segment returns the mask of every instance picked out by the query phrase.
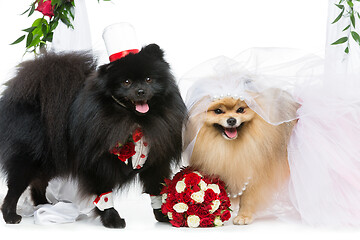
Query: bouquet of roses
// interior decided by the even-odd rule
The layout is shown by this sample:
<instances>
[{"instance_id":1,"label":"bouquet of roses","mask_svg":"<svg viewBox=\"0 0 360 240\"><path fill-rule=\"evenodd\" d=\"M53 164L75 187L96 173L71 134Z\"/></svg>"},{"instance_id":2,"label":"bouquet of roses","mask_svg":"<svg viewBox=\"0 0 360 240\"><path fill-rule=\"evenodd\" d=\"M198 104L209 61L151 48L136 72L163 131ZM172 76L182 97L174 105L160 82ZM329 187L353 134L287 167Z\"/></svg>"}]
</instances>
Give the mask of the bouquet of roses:
<instances>
[{"instance_id":1,"label":"bouquet of roses","mask_svg":"<svg viewBox=\"0 0 360 240\"><path fill-rule=\"evenodd\" d=\"M168 216L171 224L176 227L210 227L223 225L223 222L229 220L231 216L230 211L230 201L225 190L224 183L217 178L211 178L204 176L200 173L189 168L183 169L174 176L172 180L165 179L165 185L162 190L162 213Z\"/></svg>"}]
</instances>

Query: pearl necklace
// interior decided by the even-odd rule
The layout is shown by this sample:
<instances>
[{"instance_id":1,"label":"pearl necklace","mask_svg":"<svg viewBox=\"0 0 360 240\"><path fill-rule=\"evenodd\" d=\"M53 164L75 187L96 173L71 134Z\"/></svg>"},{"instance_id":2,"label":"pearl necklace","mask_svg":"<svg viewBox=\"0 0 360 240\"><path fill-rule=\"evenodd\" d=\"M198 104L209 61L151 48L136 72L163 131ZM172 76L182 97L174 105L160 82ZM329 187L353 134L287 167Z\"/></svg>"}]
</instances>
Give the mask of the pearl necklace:
<instances>
[{"instance_id":1,"label":"pearl necklace","mask_svg":"<svg viewBox=\"0 0 360 240\"><path fill-rule=\"evenodd\" d=\"M232 195L229 193L228 192L228 197L231 198L233 198L240 197L244 192L246 190L249 183L249 181L251 178L252 177L248 177L246 183L245 181L244 185L239 193Z\"/></svg>"}]
</instances>

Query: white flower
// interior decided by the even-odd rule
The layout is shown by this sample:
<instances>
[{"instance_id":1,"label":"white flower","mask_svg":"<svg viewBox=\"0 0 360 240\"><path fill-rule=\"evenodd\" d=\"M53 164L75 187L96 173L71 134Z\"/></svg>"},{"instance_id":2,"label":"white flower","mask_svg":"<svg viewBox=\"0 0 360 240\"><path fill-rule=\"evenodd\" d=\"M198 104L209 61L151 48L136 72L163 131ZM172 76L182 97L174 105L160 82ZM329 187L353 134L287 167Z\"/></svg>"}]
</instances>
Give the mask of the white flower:
<instances>
[{"instance_id":1,"label":"white flower","mask_svg":"<svg viewBox=\"0 0 360 240\"><path fill-rule=\"evenodd\" d=\"M167 215L169 219L169 220L173 220L172 213L170 212L168 212Z\"/></svg>"},{"instance_id":2,"label":"white flower","mask_svg":"<svg viewBox=\"0 0 360 240\"><path fill-rule=\"evenodd\" d=\"M192 193L191 195L191 199L192 199L197 203L202 203L204 200L205 192L201 190L200 191Z\"/></svg>"},{"instance_id":3,"label":"white flower","mask_svg":"<svg viewBox=\"0 0 360 240\"><path fill-rule=\"evenodd\" d=\"M177 213L183 213L187 211L188 209L188 205L182 202L180 202L176 204L173 206L173 208Z\"/></svg>"},{"instance_id":4,"label":"white flower","mask_svg":"<svg viewBox=\"0 0 360 240\"><path fill-rule=\"evenodd\" d=\"M180 193L184 191L186 187L185 181L183 180L179 181L178 181L176 185L176 187L175 187L177 192Z\"/></svg>"},{"instance_id":5,"label":"white flower","mask_svg":"<svg viewBox=\"0 0 360 240\"><path fill-rule=\"evenodd\" d=\"M162 203L166 203L167 195L165 192L163 195L162 193Z\"/></svg>"},{"instance_id":6,"label":"white flower","mask_svg":"<svg viewBox=\"0 0 360 240\"><path fill-rule=\"evenodd\" d=\"M208 211L211 213L211 214L215 212L219 207L221 203L219 200L215 200L213 201L212 202L211 206L211 210Z\"/></svg>"},{"instance_id":7,"label":"white flower","mask_svg":"<svg viewBox=\"0 0 360 240\"><path fill-rule=\"evenodd\" d=\"M220 194L220 189L218 185L216 184L210 184L206 187L208 187L208 189L212 189L216 194Z\"/></svg>"},{"instance_id":8,"label":"white flower","mask_svg":"<svg viewBox=\"0 0 360 240\"><path fill-rule=\"evenodd\" d=\"M198 176L203 177L198 171L194 171L192 172L198 175Z\"/></svg>"},{"instance_id":9,"label":"white flower","mask_svg":"<svg viewBox=\"0 0 360 240\"><path fill-rule=\"evenodd\" d=\"M217 216L214 221L214 224L216 227L224 225L223 224L223 223L220 218L220 216Z\"/></svg>"},{"instance_id":10,"label":"white flower","mask_svg":"<svg viewBox=\"0 0 360 240\"><path fill-rule=\"evenodd\" d=\"M201 180L198 185L199 185L199 186L202 191L206 191L207 189L207 184L202 180Z\"/></svg>"},{"instance_id":11,"label":"white flower","mask_svg":"<svg viewBox=\"0 0 360 240\"><path fill-rule=\"evenodd\" d=\"M191 215L187 217L187 223L190 228L195 228L199 226L200 224L200 218L196 215Z\"/></svg>"}]
</instances>

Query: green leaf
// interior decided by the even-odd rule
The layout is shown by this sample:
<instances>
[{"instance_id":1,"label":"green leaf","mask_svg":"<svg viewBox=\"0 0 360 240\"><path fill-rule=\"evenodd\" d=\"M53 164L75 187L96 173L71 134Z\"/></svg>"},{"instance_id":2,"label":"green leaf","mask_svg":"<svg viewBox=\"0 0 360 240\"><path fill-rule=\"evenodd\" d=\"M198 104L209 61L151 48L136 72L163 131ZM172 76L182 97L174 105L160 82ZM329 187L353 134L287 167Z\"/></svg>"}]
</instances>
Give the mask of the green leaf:
<instances>
[{"instance_id":1,"label":"green leaf","mask_svg":"<svg viewBox=\"0 0 360 240\"><path fill-rule=\"evenodd\" d=\"M338 8L343 9L344 9L344 5L336 4L335 4Z\"/></svg>"},{"instance_id":2,"label":"green leaf","mask_svg":"<svg viewBox=\"0 0 360 240\"><path fill-rule=\"evenodd\" d=\"M47 25L43 23L41 26L42 35L46 35L48 31L48 26Z\"/></svg>"},{"instance_id":3,"label":"green leaf","mask_svg":"<svg viewBox=\"0 0 360 240\"><path fill-rule=\"evenodd\" d=\"M36 27L41 26L42 21L43 23L43 18L39 18L37 19L33 22L32 27Z\"/></svg>"},{"instance_id":4,"label":"green leaf","mask_svg":"<svg viewBox=\"0 0 360 240\"><path fill-rule=\"evenodd\" d=\"M35 2L31 5L31 9L28 15L28 17L32 15L34 13L35 9Z\"/></svg>"},{"instance_id":5,"label":"green leaf","mask_svg":"<svg viewBox=\"0 0 360 240\"><path fill-rule=\"evenodd\" d=\"M44 40L45 41L52 42L53 38L53 33L52 32L48 34Z\"/></svg>"},{"instance_id":6,"label":"green leaf","mask_svg":"<svg viewBox=\"0 0 360 240\"><path fill-rule=\"evenodd\" d=\"M26 44L26 48L27 48L31 45L33 38L33 34L30 32L27 37Z\"/></svg>"},{"instance_id":7,"label":"green leaf","mask_svg":"<svg viewBox=\"0 0 360 240\"><path fill-rule=\"evenodd\" d=\"M35 34L37 35L34 35L31 43L28 47L28 48L35 47L40 43L40 39L41 35Z\"/></svg>"},{"instance_id":8,"label":"green leaf","mask_svg":"<svg viewBox=\"0 0 360 240\"><path fill-rule=\"evenodd\" d=\"M345 52L346 53L348 54L349 52L349 47L348 47L344 50Z\"/></svg>"},{"instance_id":9,"label":"green leaf","mask_svg":"<svg viewBox=\"0 0 360 240\"><path fill-rule=\"evenodd\" d=\"M30 11L31 7L28 8L28 9L21 14L19 15L23 15L29 11Z\"/></svg>"},{"instance_id":10,"label":"green leaf","mask_svg":"<svg viewBox=\"0 0 360 240\"><path fill-rule=\"evenodd\" d=\"M354 5L353 5L352 1L347 0L348 5L349 5L352 9Z\"/></svg>"},{"instance_id":11,"label":"green leaf","mask_svg":"<svg viewBox=\"0 0 360 240\"><path fill-rule=\"evenodd\" d=\"M69 28L74 28L69 19L64 15L63 14L60 18L61 21Z\"/></svg>"},{"instance_id":12,"label":"green leaf","mask_svg":"<svg viewBox=\"0 0 360 240\"><path fill-rule=\"evenodd\" d=\"M60 0L51 0L51 4L52 6L59 5L63 2Z\"/></svg>"},{"instance_id":13,"label":"green leaf","mask_svg":"<svg viewBox=\"0 0 360 240\"><path fill-rule=\"evenodd\" d=\"M360 20L360 15L358 11L357 14L357 15ZM359 1L360 1L360 0L359 0Z\"/></svg>"},{"instance_id":14,"label":"green leaf","mask_svg":"<svg viewBox=\"0 0 360 240\"><path fill-rule=\"evenodd\" d=\"M18 44L19 43L24 40L25 36L26 35L24 35L20 37L12 43L10 45Z\"/></svg>"},{"instance_id":15,"label":"green leaf","mask_svg":"<svg viewBox=\"0 0 360 240\"><path fill-rule=\"evenodd\" d=\"M32 32L34 32L32 31L36 29L36 25L35 27L31 27L26 29L24 29L21 31L30 32L28 33Z\"/></svg>"},{"instance_id":16,"label":"green leaf","mask_svg":"<svg viewBox=\"0 0 360 240\"><path fill-rule=\"evenodd\" d=\"M69 13L73 21L75 18L75 9L76 8L72 7L69 9Z\"/></svg>"},{"instance_id":17,"label":"green leaf","mask_svg":"<svg viewBox=\"0 0 360 240\"><path fill-rule=\"evenodd\" d=\"M355 19L353 11L351 15L350 14L350 19L353 26L355 29Z\"/></svg>"},{"instance_id":18,"label":"green leaf","mask_svg":"<svg viewBox=\"0 0 360 240\"><path fill-rule=\"evenodd\" d=\"M344 43L348 41L348 37L344 37L339 39L338 40L331 44L332 45L336 45Z\"/></svg>"},{"instance_id":19,"label":"green leaf","mask_svg":"<svg viewBox=\"0 0 360 240\"><path fill-rule=\"evenodd\" d=\"M333 24L340 20L340 19L343 15L345 9L343 9L339 15L337 17L332 23Z\"/></svg>"},{"instance_id":20,"label":"green leaf","mask_svg":"<svg viewBox=\"0 0 360 240\"><path fill-rule=\"evenodd\" d=\"M58 25L58 21L51 21L49 25L50 27L50 31L51 33L54 29L55 31L55 29Z\"/></svg>"},{"instance_id":21,"label":"green leaf","mask_svg":"<svg viewBox=\"0 0 360 240\"><path fill-rule=\"evenodd\" d=\"M351 34L354 40L360 45L360 37L358 33L354 31L351 31Z\"/></svg>"},{"instance_id":22,"label":"green leaf","mask_svg":"<svg viewBox=\"0 0 360 240\"><path fill-rule=\"evenodd\" d=\"M351 25L350 24L345 28L342 30L345 31L349 29Z\"/></svg>"}]
</instances>

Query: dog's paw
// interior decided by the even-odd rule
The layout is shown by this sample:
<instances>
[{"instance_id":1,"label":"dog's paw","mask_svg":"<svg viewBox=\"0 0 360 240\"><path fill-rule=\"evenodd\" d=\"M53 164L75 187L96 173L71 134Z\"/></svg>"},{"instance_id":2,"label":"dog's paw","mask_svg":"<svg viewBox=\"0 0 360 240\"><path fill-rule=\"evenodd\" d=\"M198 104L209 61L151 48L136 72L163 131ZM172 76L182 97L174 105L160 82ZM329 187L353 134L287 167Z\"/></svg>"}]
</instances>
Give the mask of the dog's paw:
<instances>
[{"instance_id":1,"label":"dog's paw","mask_svg":"<svg viewBox=\"0 0 360 240\"><path fill-rule=\"evenodd\" d=\"M169 218L161 212L161 209L153 209L153 211L155 218L158 222L169 222Z\"/></svg>"},{"instance_id":2,"label":"dog's paw","mask_svg":"<svg viewBox=\"0 0 360 240\"><path fill-rule=\"evenodd\" d=\"M115 209L111 208L112 209L107 209L103 211L100 215L100 218L103 225L108 228L125 228L126 224L125 220L121 218L117 211Z\"/></svg>"},{"instance_id":3,"label":"dog's paw","mask_svg":"<svg viewBox=\"0 0 360 240\"><path fill-rule=\"evenodd\" d=\"M240 214L233 219L233 224L238 225L247 225L253 222L253 218L252 215L244 215Z\"/></svg>"},{"instance_id":4,"label":"dog's paw","mask_svg":"<svg viewBox=\"0 0 360 240\"><path fill-rule=\"evenodd\" d=\"M3 215L4 221L8 224L19 224L21 222L22 218L21 216L15 213L10 213L12 214L5 214Z\"/></svg>"}]
</instances>

